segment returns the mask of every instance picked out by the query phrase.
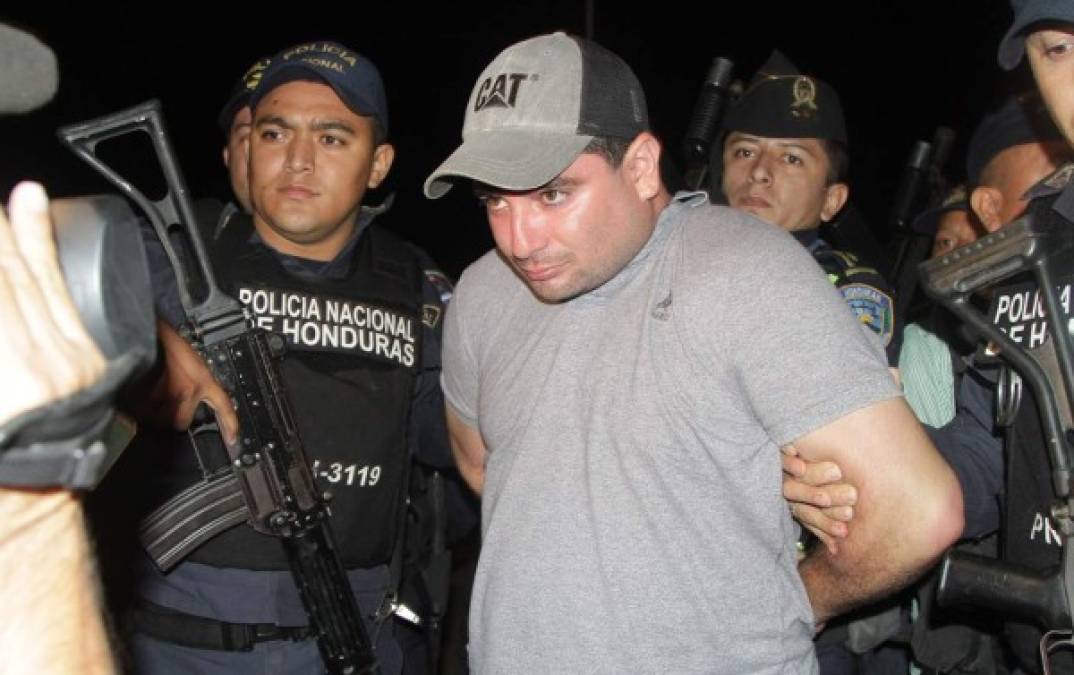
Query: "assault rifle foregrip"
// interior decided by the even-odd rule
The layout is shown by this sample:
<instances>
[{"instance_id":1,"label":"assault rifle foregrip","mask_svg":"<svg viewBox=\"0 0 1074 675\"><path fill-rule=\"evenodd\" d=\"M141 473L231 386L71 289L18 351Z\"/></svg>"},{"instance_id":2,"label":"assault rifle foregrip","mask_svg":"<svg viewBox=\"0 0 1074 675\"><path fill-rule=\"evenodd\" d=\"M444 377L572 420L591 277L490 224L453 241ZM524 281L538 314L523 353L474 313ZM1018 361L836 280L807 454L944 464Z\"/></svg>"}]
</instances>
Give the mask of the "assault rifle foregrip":
<instances>
[{"instance_id":1,"label":"assault rifle foregrip","mask_svg":"<svg viewBox=\"0 0 1074 675\"><path fill-rule=\"evenodd\" d=\"M950 551L942 559L936 599L943 606L974 606L1018 617L1036 624L1045 630L1060 626L1069 626L1071 620L1065 601L1062 575L1058 566L1043 572L1038 572L1025 567L961 551Z\"/></svg>"},{"instance_id":2,"label":"assault rifle foregrip","mask_svg":"<svg viewBox=\"0 0 1074 675\"><path fill-rule=\"evenodd\" d=\"M166 569L217 532L238 523L242 514L254 530L280 538L328 673L376 673L378 665L330 529L325 499L319 494L293 419L278 366L283 350L283 339L251 325L241 304L218 289L194 216L184 182L168 140L158 102L151 101L134 108L60 130L61 140L145 210L176 274L181 299L191 325L191 339L219 383L230 395L239 420L240 440L227 448L230 476L222 467L151 515L142 532L148 548ZM95 154L98 142L137 132L148 133L165 177L168 192L160 201L152 201ZM196 268L184 268L191 263L174 252L169 233L178 227L192 246ZM201 300L191 297L189 279L199 274L206 292ZM200 433L191 434L197 444Z\"/></svg>"}]
</instances>

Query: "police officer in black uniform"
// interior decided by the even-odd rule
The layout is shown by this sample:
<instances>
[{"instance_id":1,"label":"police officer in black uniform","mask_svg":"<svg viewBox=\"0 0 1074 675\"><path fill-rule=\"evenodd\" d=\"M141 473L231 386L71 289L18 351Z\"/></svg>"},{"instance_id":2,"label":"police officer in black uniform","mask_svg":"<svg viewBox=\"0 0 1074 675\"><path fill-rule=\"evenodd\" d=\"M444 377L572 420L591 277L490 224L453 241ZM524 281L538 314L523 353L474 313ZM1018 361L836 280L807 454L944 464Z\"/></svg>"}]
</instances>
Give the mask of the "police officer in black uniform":
<instances>
[{"instance_id":1,"label":"police officer in black uniform","mask_svg":"<svg viewBox=\"0 0 1074 675\"><path fill-rule=\"evenodd\" d=\"M378 71L368 59L336 42L313 42L292 47L274 56L251 93L249 105L254 114L249 151L250 215L236 209L216 223L208 238L213 266L223 290L245 303L258 325L284 337L288 350L281 368L299 431L320 487L332 491L331 520L341 557L385 674L400 672L403 662L391 619L372 620L392 587L411 456L437 466L451 466L438 380L440 324L450 285L426 254L372 221L387 209L361 206L366 190L382 183L395 155L388 139L387 99ZM222 533L204 544L166 575L145 560L139 569L132 650L137 672L166 673L318 672L324 669L280 544L243 524ZM144 478L159 503L198 480L202 472L184 438L173 434L169 448L157 450L158 467ZM162 381L207 375L172 338ZM167 324L178 325L174 301L157 298Z\"/></svg>"},{"instance_id":2,"label":"police officer in black uniform","mask_svg":"<svg viewBox=\"0 0 1074 675\"><path fill-rule=\"evenodd\" d=\"M726 132L721 152L713 152L712 195L723 194L730 206L747 211L792 233L812 254L841 292L859 319L878 334L888 352L890 365L897 360L899 332L894 324L894 299L888 284L877 270L862 264L853 253L835 250L819 237L818 227L836 217L848 200L847 169L847 139L843 111L837 93L827 83L802 73L783 55L775 50L727 113L722 123Z\"/></svg>"}]
</instances>

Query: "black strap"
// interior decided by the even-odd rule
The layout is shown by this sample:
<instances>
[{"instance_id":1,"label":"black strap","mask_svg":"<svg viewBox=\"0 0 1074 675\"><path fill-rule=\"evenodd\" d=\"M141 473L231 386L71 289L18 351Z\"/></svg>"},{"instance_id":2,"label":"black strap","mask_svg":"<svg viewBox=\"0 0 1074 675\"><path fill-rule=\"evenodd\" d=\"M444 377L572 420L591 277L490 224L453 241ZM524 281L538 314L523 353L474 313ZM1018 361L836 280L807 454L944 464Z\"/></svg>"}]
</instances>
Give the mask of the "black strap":
<instances>
[{"instance_id":1,"label":"black strap","mask_svg":"<svg viewBox=\"0 0 1074 675\"><path fill-rule=\"evenodd\" d=\"M311 638L314 634L308 626L294 627L279 626L275 624L238 624L219 621L180 612L144 601L141 606L128 611L126 619L128 629L164 641L187 647L223 651L251 651L257 643L286 640L299 641Z\"/></svg>"}]
</instances>

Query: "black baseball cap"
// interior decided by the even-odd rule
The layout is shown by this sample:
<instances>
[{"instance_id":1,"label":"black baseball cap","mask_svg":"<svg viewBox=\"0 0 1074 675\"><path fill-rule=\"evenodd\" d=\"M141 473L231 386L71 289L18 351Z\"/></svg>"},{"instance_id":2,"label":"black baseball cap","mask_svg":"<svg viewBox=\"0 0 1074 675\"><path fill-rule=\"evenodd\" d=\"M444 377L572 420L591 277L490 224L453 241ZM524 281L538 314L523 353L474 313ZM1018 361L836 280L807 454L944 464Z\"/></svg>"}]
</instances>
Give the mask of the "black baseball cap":
<instances>
[{"instance_id":1,"label":"black baseball cap","mask_svg":"<svg viewBox=\"0 0 1074 675\"><path fill-rule=\"evenodd\" d=\"M1020 63L1025 50L1025 37L1031 27L1035 24L1046 21L1074 23L1074 3L1069 0L1011 0L1014 19L1011 27L1000 42L997 59L1003 69L1012 70Z\"/></svg>"},{"instance_id":2,"label":"black baseball cap","mask_svg":"<svg viewBox=\"0 0 1074 675\"><path fill-rule=\"evenodd\" d=\"M250 105L255 108L262 98L275 88L288 82L299 80L322 82L332 88L344 104L356 114L373 118L383 139L388 134L388 110L386 94L380 73L372 61L339 43L330 41L316 41L292 46L274 55L251 95Z\"/></svg>"}]
</instances>

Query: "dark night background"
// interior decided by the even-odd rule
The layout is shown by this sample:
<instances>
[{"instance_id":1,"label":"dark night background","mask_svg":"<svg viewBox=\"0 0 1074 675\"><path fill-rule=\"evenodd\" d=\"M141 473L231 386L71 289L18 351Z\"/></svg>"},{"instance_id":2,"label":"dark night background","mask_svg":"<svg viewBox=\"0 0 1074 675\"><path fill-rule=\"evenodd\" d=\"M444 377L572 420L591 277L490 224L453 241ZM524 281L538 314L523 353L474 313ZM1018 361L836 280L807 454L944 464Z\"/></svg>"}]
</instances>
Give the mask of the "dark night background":
<instances>
[{"instance_id":1,"label":"dark night background","mask_svg":"<svg viewBox=\"0 0 1074 675\"><path fill-rule=\"evenodd\" d=\"M0 192L5 197L19 177L42 179L54 196L107 191L109 187L55 141L55 127L116 111L154 97L162 101L172 138L194 196L229 196L220 154L223 138L214 120L234 81L254 59L307 39L335 39L371 58L380 67L387 86L396 159L389 184L367 200L379 200L387 190L396 192L396 205L389 217L393 228L429 250L453 277L491 245L482 214L468 191L456 189L438 203L425 200L420 191L423 179L459 143L464 107L479 72L501 49L520 39L557 29L585 35L590 16L594 38L630 62L647 90L653 127L675 158L711 59L723 55L736 63L736 77L748 78L777 46L804 71L831 82L843 97L851 142L851 199L881 240L887 240L886 215L906 157L915 139L930 139L938 124L952 127L959 135L948 173L961 178L966 141L982 113L1003 92L1027 86L1026 73L1004 74L995 63L996 45L1011 21L1007 0L975 0L898 3L645 3L633 5L602 0L586 2L525 2L418 3L290 3L276 7L250 3L246 14L228 5L195 6L185 3L158 3L121 10L110 4L89 9L64 9L46 2L20 11L0 10L0 19L35 33L57 52L61 74L60 92L51 104L24 117L0 119L0 141L3 145Z\"/></svg>"}]
</instances>

